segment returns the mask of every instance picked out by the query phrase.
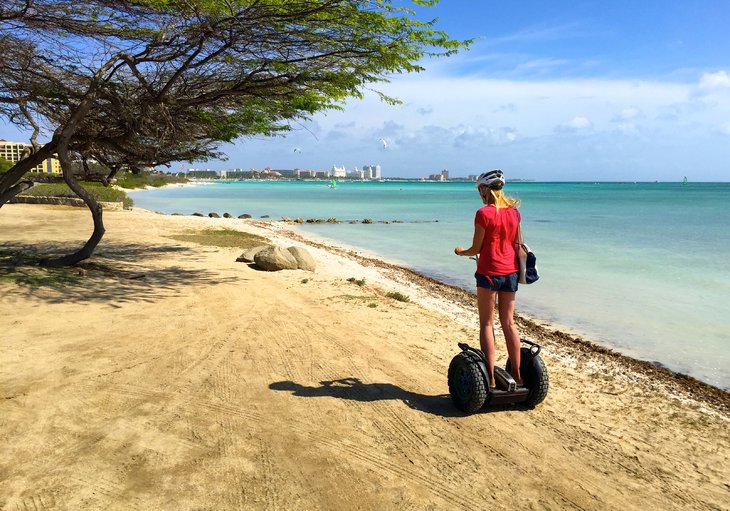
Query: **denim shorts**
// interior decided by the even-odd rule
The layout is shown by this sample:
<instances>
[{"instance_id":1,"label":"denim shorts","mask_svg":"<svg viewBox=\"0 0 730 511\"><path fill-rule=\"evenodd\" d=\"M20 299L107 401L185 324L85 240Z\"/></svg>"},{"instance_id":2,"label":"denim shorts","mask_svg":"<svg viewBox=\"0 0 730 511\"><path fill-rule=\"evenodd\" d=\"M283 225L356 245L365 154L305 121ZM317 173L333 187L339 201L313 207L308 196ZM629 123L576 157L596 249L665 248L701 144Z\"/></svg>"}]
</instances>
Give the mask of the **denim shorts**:
<instances>
[{"instance_id":1,"label":"denim shorts","mask_svg":"<svg viewBox=\"0 0 730 511\"><path fill-rule=\"evenodd\" d=\"M518 282L519 272L515 272L507 275L495 276L486 276L479 273L475 273L476 283L477 287L485 288L494 291L516 292L518 288Z\"/></svg>"}]
</instances>

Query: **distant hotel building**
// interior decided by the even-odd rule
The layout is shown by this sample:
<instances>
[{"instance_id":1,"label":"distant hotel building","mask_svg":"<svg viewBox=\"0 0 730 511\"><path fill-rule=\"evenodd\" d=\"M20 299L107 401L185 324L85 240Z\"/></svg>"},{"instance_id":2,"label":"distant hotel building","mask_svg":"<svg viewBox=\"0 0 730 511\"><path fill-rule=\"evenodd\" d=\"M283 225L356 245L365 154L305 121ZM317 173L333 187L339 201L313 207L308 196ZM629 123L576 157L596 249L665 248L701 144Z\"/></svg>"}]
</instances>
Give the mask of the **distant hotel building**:
<instances>
[{"instance_id":1,"label":"distant hotel building","mask_svg":"<svg viewBox=\"0 0 730 511\"><path fill-rule=\"evenodd\" d=\"M449 179L449 172L447 169L443 169L439 174L433 174L429 175L428 179L430 180L437 181L445 181Z\"/></svg>"},{"instance_id":2,"label":"distant hotel building","mask_svg":"<svg viewBox=\"0 0 730 511\"><path fill-rule=\"evenodd\" d=\"M363 168L364 179L381 179L381 169L380 165L364 165Z\"/></svg>"},{"instance_id":3,"label":"distant hotel building","mask_svg":"<svg viewBox=\"0 0 730 511\"><path fill-rule=\"evenodd\" d=\"M0 157L10 161L16 163L20 160L26 147L30 147L30 144L15 142L10 142L0 138ZM55 158L48 158L31 170L31 172L60 175L61 173L61 169L59 161Z\"/></svg>"},{"instance_id":4,"label":"distant hotel building","mask_svg":"<svg viewBox=\"0 0 730 511\"><path fill-rule=\"evenodd\" d=\"M345 178L347 175L346 169L344 166L338 167L334 164L331 171L331 176L335 178Z\"/></svg>"},{"instance_id":5,"label":"distant hotel building","mask_svg":"<svg viewBox=\"0 0 730 511\"><path fill-rule=\"evenodd\" d=\"M352 179L360 179L360 180L364 179L364 173L361 169L360 171L356 165L354 169L352 172L348 172L346 176Z\"/></svg>"}]
</instances>

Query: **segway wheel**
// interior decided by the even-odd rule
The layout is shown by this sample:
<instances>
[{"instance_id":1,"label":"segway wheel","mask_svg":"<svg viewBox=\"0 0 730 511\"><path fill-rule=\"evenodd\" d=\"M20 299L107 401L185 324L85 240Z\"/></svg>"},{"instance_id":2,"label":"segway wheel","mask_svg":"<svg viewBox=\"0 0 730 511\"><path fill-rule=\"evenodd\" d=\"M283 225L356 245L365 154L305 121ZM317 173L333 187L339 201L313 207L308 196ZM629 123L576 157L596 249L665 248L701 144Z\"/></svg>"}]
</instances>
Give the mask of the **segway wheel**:
<instances>
[{"instance_id":1,"label":"segway wheel","mask_svg":"<svg viewBox=\"0 0 730 511\"><path fill-rule=\"evenodd\" d=\"M449 390L452 400L457 408L467 413L473 413L480 409L485 403L487 396L486 384L479 368L475 362L466 353L461 352L453 358L449 367L448 376L448 380Z\"/></svg>"},{"instance_id":2,"label":"segway wheel","mask_svg":"<svg viewBox=\"0 0 730 511\"><path fill-rule=\"evenodd\" d=\"M528 408L533 408L542 402L547 396L549 385L549 381L547 369L540 356L532 353L529 348L521 347L521 354L520 373L526 388L530 391L527 399L524 403ZM508 359L505 370L511 372L511 363Z\"/></svg>"}]
</instances>

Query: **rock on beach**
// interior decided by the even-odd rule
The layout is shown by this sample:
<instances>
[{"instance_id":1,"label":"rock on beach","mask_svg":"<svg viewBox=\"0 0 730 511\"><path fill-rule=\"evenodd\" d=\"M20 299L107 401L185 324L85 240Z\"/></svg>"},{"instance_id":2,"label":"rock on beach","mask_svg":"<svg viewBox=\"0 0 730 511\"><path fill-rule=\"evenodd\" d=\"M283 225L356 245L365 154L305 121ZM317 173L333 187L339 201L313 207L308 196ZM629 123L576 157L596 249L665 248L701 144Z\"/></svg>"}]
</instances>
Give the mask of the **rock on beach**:
<instances>
[{"instance_id":1,"label":"rock on beach","mask_svg":"<svg viewBox=\"0 0 730 511\"><path fill-rule=\"evenodd\" d=\"M249 249L243 252L236 260L238 262L242 262L253 263L256 255L257 254L272 245L261 245Z\"/></svg>"},{"instance_id":2,"label":"rock on beach","mask_svg":"<svg viewBox=\"0 0 730 511\"><path fill-rule=\"evenodd\" d=\"M298 269L314 272L316 268L316 264L314 260L308 251L302 247L294 246L290 246L288 250L297 262Z\"/></svg>"},{"instance_id":3,"label":"rock on beach","mask_svg":"<svg viewBox=\"0 0 730 511\"><path fill-rule=\"evenodd\" d=\"M294 257L288 250L278 246L269 246L256 254L254 258L254 263L263 270L269 271L294 270L298 268L297 260Z\"/></svg>"}]
</instances>

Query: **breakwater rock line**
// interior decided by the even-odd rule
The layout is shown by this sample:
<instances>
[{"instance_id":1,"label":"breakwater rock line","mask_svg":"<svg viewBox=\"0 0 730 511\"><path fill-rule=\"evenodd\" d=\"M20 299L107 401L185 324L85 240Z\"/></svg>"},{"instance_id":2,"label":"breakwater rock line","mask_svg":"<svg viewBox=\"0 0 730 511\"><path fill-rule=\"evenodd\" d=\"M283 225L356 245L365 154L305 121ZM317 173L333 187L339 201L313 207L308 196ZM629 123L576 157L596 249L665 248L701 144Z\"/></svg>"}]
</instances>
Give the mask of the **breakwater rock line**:
<instances>
[{"instance_id":1,"label":"breakwater rock line","mask_svg":"<svg viewBox=\"0 0 730 511\"><path fill-rule=\"evenodd\" d=\"M426 220L408 221L396 219L388 220L376 220L369 218L343 220L335 217L323 218L309 218L305 219L298 217L294 219L285 216L278 220L271 221L279 221L291 224L341 224L345 223L350 224L394 224L417 223L438 223L440 220ZM236 216L226 212L221 215L215 212L211 212L207 214L196 212L190 216L215 218L236 219L253 219L252 215L248 214L243 214ZM270 219L270 215L261 215L259 219ZM175 216L181 216L185 214L176 212L171 214ZM163 214L165 213L157 212Z\"/></svg>"}]
</instances>

